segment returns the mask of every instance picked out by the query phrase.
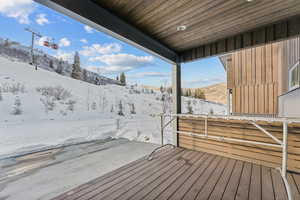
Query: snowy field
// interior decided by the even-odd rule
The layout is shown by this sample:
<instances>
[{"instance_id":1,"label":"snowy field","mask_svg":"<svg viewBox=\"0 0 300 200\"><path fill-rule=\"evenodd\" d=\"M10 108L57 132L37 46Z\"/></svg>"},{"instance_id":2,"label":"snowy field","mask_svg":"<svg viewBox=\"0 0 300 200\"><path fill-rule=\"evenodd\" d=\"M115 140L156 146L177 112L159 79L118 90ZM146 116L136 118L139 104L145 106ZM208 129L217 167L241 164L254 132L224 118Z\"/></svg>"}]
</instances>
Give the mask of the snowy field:
<instances>
[{"instance_id":1,"label":"snowy field","mask_svg":"<svg viewBox=\"0 0 300 200\"><path fill-rule=\"evenodd\" d=\"M160 120L156 115L163 112L170 112L171 101L162 101L162 94L159 90L153 92L139 86L128 86L124 87L115 85L109 85L99 86L76 80L48 71L42 69L34 70L33 66L23 63L13 61L0 57L0 86L1 90L0 97L0 158L9 155L29 151L47 146L52 146L108 138L126 138L130 140L140 141L152 143L160 143ZM225 114L227 106L208 102L197 99L183 98L183 112L187 112L188 108L188 102L195 114L204 113ZM167 132L165 138L165 142L172 142L171 132Z\"/></svg>"}]
</instances>

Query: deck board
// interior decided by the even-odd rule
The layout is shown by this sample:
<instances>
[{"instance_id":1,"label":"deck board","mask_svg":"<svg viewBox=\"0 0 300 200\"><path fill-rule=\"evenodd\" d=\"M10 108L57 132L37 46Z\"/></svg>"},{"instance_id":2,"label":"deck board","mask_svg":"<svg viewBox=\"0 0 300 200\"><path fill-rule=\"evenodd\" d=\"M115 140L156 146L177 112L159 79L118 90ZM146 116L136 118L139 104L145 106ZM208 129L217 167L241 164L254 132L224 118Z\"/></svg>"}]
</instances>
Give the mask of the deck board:
<instances>
[{"instance_id":1,"label":"deck board","mask_svg":"<svg viewBox=\"0 0 300 200\"><path fill-rule=\"evenodd\" d=\"M194 153L196 152L188 152L181 156L179 160L175 160L171 163L169 163L167 167L155 169L151 174L151 172L146 174L147 175L144 174L138 178L129 182L128 184L123 184L122 187L114 192L109 192L109 195L104 198L100 199L103 199L113 200L119 197L124 193L130 190L145 184L145 186L149 187L151 185L155 186L160 185L162 181L169 177L174 177L174 175L182 170L186 165L185 164L189 161L185 161L191 159L196 156L198 155ZM95 198L95 199L99 199L99 198ZM134 198L137 199L139 198Z\"/></svg>"},{"instance_id":2,"label":"deck board","mask_svg":"<svg viewBox=\"0 0 300 200\"><path fill-rule=\"evenodd\" d=\"M278 200L282 200L287 199L287 196L286 191L284 185L284 183L281 177L276 174L278 173L275 169L271 169L271 173L273 182L274 191L275 195L275 199Z\"/></svg>"},{"instance_id":3,"label":"deck board","mask_svg":"<svg viewBox=\"0 0 300 200\"><path fill-rule=\"evenodd\" d=\"M209 178L211 177L218 166L222 159L223 158L218 156L213 162L198 179L194 184L189 190L184 197L183 200L187 200L194 199L196 198L199 192L206 183Z\"/></svg>"},{"instance_id":4,"label":"deck board","mask_svg":"<svg viewBox=\"0 0 300 200\"><path fill-rule=\"evenodd\" d=\"M271 169L267 167L262 166L262 199L265 200L274 200L275 198L274 190L273 185L273 183L271 173Z\"/></svg>"},{"instance_id":5,"label":"deck board","mask_svg":"<svg viewBox=\"0 0 300 200\"><path fill-rule=\"evenodd\" d=\"M278 170L263 166L214 155L207 153L188 150L180 148L168 148L164 150L156 153L153 160L149 161L145 158L140 159L85 184L79 186L70 191L60 195L52 200L147 200L222 200L230 200L234 199L239 200L287 200L287 196L283 181ZM300 198L300 174L288 173L288 177L295 200Z\"/></svg>"},{"instance_id":6,"label":"deck board","mask_svg":"<svg viewBox=\"0 0 300 200\"><path fill-rule=\"evenodd\" d=\"M238 161L235 167L230 179L228 183L222 199L225 200L233 199L233 197L235 197L239 184L240 179L242 172L244 163L242 161Z\"/></svg>"},{"instance_id":7,"label":"deck board","mask_svg":"<svg viewBox=\"0 0 300 200\"><path fill-rule=\"evenodd\" d=\"M231 176L233 170L236 163L236 161L232 159L231 159L228 164L223 174L218 182L215 187L210 196L209 200L221 200L224 193L229 180Z\"/></svg>"},{"instance_id":8,"label":"deck board","mask_svg":"<svg viewBox=\"0 0 300 200\"><path fill-rule=\"evenodd\" d=\"M223 158L222 161L216 169L213 174L206 183L204 187L202 189L198 194L196 199L199 200L204 199L208 199L215 186L219 180L224 171L226 166L227 166L229 158Z\"/></svg>"},{"instance_id":9,"label":"deck board","mask_svg":"<svg viewBox=\"0 0 300 200\"><path fill-rule=\"evenodd\" d=\"M261 166L254 164L252 166L251 182L250 184L249 199L250 200L261 200L262 196L261 185Z\"/></svg>"},{"instance_id":10,"label":"deck board","mask_svg":"<svg viewBox=\"0 0 300 200\"><path fill-rule=\"evenodd\" d=\"M289 173L287 176L289 183L291 183L291 188L294 199L300 199L300 191L299 191L295 182L292 174Z\"/></svg>"},{"instance_id":11,"label":"deck board","mask_svg":"<svg viewBox=\"0 0 300 200\"><path fill-rule=\"evenodd\" d=\"M251 177L252 169L252 165L249 163L245 163L243 169L239 185L236 196L236 200L239 200L248 199L250 186Z\"/></svg>"}]
</instances>

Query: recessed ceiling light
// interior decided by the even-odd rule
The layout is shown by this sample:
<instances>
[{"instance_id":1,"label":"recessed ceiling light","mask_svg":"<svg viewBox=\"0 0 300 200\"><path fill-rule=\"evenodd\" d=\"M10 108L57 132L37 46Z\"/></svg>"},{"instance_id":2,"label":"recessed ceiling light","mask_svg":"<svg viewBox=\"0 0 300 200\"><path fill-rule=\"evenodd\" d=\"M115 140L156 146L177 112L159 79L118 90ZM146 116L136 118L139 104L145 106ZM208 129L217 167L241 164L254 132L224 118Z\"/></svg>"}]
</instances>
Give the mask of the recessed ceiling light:
<instances>
[{"instance_id":1,"label":"recessed ceiling light","mask_svg":"<svg viewBox=\"0 0 300 200\"><path fill-rule=\"evenodd\" d=\"M180 25L182 26L177 26L177 31L182 31L186 30L187 27L184 25Z\"/></svg>"},{"instance_id":2,"label":"recessed ceiling light","mask_svg":"<svg viewBox=\"0 0 300 200\"><path fill-rule=\"evenodd\" d=\"M253 2L255 0L246 0L246 2Z\"/></svg>"}]
</instances>

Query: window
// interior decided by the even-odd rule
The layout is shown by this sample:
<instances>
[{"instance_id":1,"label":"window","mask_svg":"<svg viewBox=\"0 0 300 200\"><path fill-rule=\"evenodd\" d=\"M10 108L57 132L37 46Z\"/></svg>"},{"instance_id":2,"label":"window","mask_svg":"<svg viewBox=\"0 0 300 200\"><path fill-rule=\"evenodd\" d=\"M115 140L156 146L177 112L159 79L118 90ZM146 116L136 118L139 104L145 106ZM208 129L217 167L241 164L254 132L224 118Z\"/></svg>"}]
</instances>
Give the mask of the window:
<instances>
[{"instance_id":1,"label":"window","mask_svg":"<svg viewBox=\"0 0 300 200\"><path fill-rule=\"evenodd\" d=\"M294 66L290 68L289 73L289 89L292 90L300 86L300 82L299 71L300 73L299 60Z\"/></svg>"}]
</instances>

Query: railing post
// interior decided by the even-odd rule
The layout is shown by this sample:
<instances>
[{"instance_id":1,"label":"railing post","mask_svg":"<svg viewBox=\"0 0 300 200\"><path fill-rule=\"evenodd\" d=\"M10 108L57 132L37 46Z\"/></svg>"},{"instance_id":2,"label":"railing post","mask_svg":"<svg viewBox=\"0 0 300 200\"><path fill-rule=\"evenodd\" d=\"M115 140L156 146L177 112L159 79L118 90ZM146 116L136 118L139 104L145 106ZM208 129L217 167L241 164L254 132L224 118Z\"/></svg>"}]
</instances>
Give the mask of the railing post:
<instances>
[{"instance_id":1,"label":"railing post","mask_svg":"<svg viewBox=\"0 0 300 200\"><path fill-rule=\"evenodd\" d=\"M231 115L231 89L227 89L227 114L228 116Z\"/></svg>"},{"instance_id":2,"label":"railing post","mask_svg":"<svg viewBox=\"0 0 300 200\"><path fill-rule=\"evenodd\" d=\"M283 136L282 153L282 167L281 172L283 177L286 178L287 169L288 159L288 122L284 121L283 124Z\"/></svg>"},{"instance_id":3,"label":"railing post","mask_svg":"<svg viewBox=\"0 0 300 200\"><path fill-rule=\"evenodd\" d=\"M208 127L207 120L208 122L208 117L205 117L205 136L209 135L208 134Z\"/></svg>"},{"instance_id":4,"label":"railing post","mask_svg":"<svg viewBox=\"0 0 300 200\"><path fill-rule=\"evenodd\" d=\"M162 113L160 117L161 117L160 121L161 119L161 146L165 145L164 144L164 116Z\"/></svg>"}]
</instances>

